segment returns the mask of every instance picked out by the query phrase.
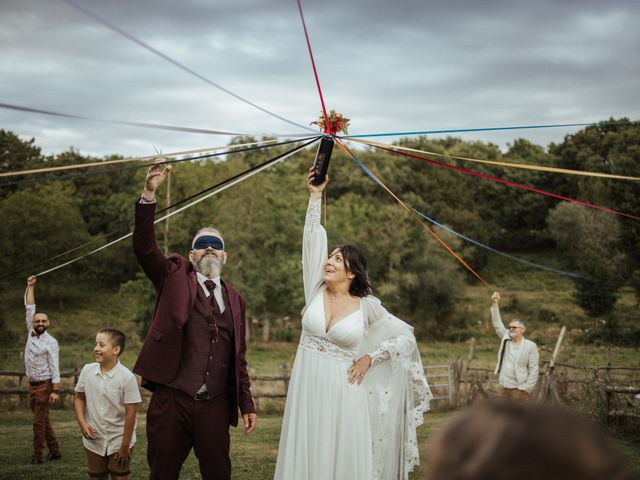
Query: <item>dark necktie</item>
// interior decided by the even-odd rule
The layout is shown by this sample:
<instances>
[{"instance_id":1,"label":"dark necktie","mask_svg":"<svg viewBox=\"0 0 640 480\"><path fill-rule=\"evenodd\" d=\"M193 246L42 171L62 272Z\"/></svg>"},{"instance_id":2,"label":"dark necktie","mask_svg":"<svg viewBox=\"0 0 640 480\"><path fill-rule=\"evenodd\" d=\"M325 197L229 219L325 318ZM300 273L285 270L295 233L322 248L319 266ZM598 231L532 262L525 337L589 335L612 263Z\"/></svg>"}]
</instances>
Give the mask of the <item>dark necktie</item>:
<instances>
[{"instance_id":1,"label":"dark necktie","mask_svg":"<svg viewBox=\"0 0 640 480\"><path fill-rule=\"evenodd\" d=\"M204 283L210 294L209 299L211 303L212 308L214 315L210 324L211 328L211 338L214 342L218 342L218 329L217 325L215 321L215 316L220 315L219 307L215 298L214 292L216 285L214 281L207 279Z\"/></svg>"},{"instance_id":2,"label":"dark necktie","mask_svg":"<svg viewBox=\"0 0 640 480\"><path fill-rule=\"evenodd\" d=\"M216 287L216 283L212 280L206 280L204 283L210 294L209 299L213 308L215 314L217 315L220 313L218 304L215 298L214 292Z\"/></svg>"}]
</instances>

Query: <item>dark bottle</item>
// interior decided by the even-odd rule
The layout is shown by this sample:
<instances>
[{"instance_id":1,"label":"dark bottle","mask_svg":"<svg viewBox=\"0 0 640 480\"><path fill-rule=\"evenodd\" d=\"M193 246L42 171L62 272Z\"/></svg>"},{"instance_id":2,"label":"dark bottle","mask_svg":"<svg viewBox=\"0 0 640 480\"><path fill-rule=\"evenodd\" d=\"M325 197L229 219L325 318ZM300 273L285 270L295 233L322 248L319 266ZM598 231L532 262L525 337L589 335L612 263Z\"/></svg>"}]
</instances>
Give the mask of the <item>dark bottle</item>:
<instances>
[{"instance_id":1,"label":"dark bottle","mask_svg":"<svg viewBox=\"0 0 640 480\"><path fill-rule=\"evenodd\" d=\"M314 180L311 182L315 185L321 184L325 179L327 173L332 151L334 145L334 141L332 137L328 135L325 135L320 142L317 152L313 168L314 174Z\"/></svg>"}]
</instances>

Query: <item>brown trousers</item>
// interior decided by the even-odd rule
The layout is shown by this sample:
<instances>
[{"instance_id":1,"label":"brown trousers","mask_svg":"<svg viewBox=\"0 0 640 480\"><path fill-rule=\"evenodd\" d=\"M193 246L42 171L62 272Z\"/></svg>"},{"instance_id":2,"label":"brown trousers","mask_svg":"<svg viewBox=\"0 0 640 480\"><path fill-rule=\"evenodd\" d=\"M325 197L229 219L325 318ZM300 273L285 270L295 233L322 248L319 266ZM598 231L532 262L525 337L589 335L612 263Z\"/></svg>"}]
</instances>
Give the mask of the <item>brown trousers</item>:
<instances>
[{"instance_id":1,"label":"brown trousers","mask_svg":"<svg viewBox=\"0 0 640 480\"><path fill-rule=\"evenodd\" d=\"M158 386L154 392L147 411L147 433L148 443L147 458L150 469L150 480L178 480L181 468L192 448L199 462L200 472L203 480L231 480L231 462L229 456L230 440L229 435L230 417L229 400L225 397L197 401L180 390L164 386Z\"/></svg>"},{"instance_id":2,"label":"brown trousers","mask_svg":"<svg viewBox=\"0 0 640 480\"><path fill-rule=\"evenodd\" d=\"M59 448L49 415L49 399L53 389L53 384L49 381L43 384L34 386L29 385L29 404L33 414L34 450L34 456L41 458L44 450L45 441L49 450L52 455L60 455Z\"/></svg>"},{"instance_id":3,"label":"brown trousers","mask_svg":"<svg viewBox=\"0 0 640 480\"><path fill-rule=\"evenodd\" d=\"M501 387L500 396L504 400L524 403L529 399L530 395L528 392L514 388L509 388Z\"/></svg>"}]
</instances>

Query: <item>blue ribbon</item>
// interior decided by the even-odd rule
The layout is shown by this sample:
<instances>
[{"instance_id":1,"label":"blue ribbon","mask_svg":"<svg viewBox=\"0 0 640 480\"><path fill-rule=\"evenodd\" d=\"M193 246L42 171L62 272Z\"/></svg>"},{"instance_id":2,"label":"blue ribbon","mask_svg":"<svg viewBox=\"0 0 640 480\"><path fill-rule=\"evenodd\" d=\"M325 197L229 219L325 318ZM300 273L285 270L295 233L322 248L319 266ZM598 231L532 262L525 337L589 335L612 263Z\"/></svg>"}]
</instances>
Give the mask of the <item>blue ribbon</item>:
<instances>
[{"instance_id":1,"label":"blue ribbon","mask_svg":"<svg viewBox=\"0 0 640 480\"><path fill-rule=\"evenodd\" d=\"M493 248L478 241L465 236L427 216L414 208L409 206L411 210L432 224L437 226L460 238L489 251L507 258L529 266L541 269L561 275L577 279L594 281L593 277L581 275L576 273L564 271L525 260L519 258ZM381 183L369 169L369 168L351 153L351 157L366 174L380 186L383 187Z\"/></svg>"},{"instance_id":2,"label":"blue ribbon","mask_svg":"<svg viewBox=\"0 0 640 480\"><path fill-rule=\"evenodd\" d=\"M625 125L633 123L629 121L619 121L615 122L582 123L562 124L534 125L503 127L471 128L463 129L434 130L426 131L414 131L370 134L348 135L342 136L339 138L363 138L374 137L397 136L409 136L433 134L470 132L489 131L498 131L524 129L535 129L548 128L569 127L607 125Z\"/></svg>"}]
</instances>

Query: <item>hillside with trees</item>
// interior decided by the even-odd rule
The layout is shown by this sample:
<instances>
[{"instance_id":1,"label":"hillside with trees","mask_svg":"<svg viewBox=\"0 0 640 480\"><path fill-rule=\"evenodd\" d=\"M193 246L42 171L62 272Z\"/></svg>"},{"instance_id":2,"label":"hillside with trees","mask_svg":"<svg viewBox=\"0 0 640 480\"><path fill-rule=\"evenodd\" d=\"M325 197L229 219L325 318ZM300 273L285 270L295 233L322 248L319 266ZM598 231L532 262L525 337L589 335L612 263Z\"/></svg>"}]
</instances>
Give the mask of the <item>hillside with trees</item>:
<instances>
[{"instance_id":1,"label":"hillside with trees","mask_svg":"<svg viewBox=\"0 0 640 480\"><path fill-rule=\"evenodd\" d=\"M640 221L574 204L410 158L368 148L353 151L402 200L425 215L478 242L527 261L589 277L574 280L574 300L593 323L607 326L600 339L638 346L640 329L629 317L613 314L621 288L640 296ZM136 162L85 169L2 178L0 182L0 248L1 326L5 341L22 332L6 325L21 309L21 293L26 276L72 259L131 231L133 204L140 194L147 165ZM349 157L336 148L332 159L327 204L327 227L330 244L353 243L363 246L370 259L369 273L376 293L395 312L415 324L418 332L440 337L473 323L458 300L479 282L436 242L411 215L368 177ZM168 226L157 224L158 241L166 251L187 254L193 234L200 226L214 225L224 233L230 258L223 275L247 297L249 316L255 319L297 317L303 305L300 257L301 232L306 208L305 172L313 160L315 145L299 154L171 218ZM634 215L640 215L640 186L638 181L605 179L494 166L451 159L447 155L640 177L640 124L591 126L566 137L562 143L542 146L517 138L505 151L490 143L452 138L436 140L425 137L403 140L399 145L440 154L438 161ZM116 303L119 295L133 295L137 300L136 320L141 334L153 308L153 291L137 266L128 239L43 277L40 283L57 285L50 301L63 303L64 291L88 292L112 293ZM159 210L291 149L289 144L175 164L171 176L171 198L159 197ZM2 172L116 159L116 155L101 159L86 157L72 149L59 155L42 155L36 139L24 140L9 131L0 130L0 168ZM557 275L503 259L493 260L496 254L435 227L436 232L497 290L505 274L535 275L536 282L555 282ZM231 147L253 139L236 138Z\"/></svg>"}]
</instances>

